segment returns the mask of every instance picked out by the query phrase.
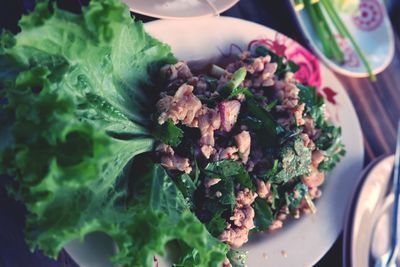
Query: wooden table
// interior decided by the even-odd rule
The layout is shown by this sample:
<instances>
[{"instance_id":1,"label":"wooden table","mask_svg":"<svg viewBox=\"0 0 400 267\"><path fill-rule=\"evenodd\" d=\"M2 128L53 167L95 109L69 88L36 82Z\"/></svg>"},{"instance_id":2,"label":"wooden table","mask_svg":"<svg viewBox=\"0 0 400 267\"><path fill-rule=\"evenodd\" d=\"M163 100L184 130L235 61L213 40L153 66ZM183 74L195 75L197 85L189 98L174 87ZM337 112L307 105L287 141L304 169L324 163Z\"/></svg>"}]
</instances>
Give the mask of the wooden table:
<instances>
[{"instance_id":1,"label":"wooden table","mask_svg":"<svg viewBox=\"0 0 400 267\"><path fill-rule=\"evenodd\" d=\"M365 165L373 159L384 154L393 153L395 147L396 125L400 117L400 40L396 36L396 53L393 61L387 69L378 76L378 81L373 83L366 79L356 79L337 75L350 95L360 120L363 131L366 156L365 157ZM6 181L0 176L0 267L57 267L66 266L73 267L77 266L65 252L61 253L57 261L51 260L43 256L40 252L30 253L23 240L24 209L22 205L9 198L6 194L3 186ZM237 17L265 25L283 33L302 43L305 43L290 16L284 1L280 0L244 0L222 15ZM33 7L33 0L10 1L1 4L0 15L0 27L5 27L13 31L17 30L16 22L26 7ZM340 236L328 253L315 265L319 267L330 266L341 266L342 252L342 237ZM399 1L393 11L392 18L396 31L400 33L400 12ZM147 21L152 19L137 14L137 18ZM67 5L76 9L76 5L70 0Z\"/></svg>"}]
</instances>

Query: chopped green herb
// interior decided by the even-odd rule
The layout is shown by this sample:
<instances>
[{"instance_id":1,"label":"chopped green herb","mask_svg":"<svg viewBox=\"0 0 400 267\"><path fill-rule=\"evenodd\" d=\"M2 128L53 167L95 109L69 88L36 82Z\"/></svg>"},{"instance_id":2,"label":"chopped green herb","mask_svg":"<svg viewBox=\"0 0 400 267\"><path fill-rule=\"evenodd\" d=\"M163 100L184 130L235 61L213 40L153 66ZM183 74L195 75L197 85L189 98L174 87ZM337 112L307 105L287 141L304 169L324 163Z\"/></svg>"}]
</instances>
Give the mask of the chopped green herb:
<instances>
[{"instance_id":1,"label":"chopped green herb","mask_svg":"<svg viewBox=\"0 0 400 267\"><path fill-rule=\"evenodd\" d=\"M264 199L257 197L254 203L255 216L254 221L256 228L257 231L264 231L268 229L268 228L272 223L274 219L272 211L266 199Z\"/></svg>"},{"instance_id":2,"label":"chopped green herb","mask_svg":"<svg viewBox=\"0 0 400 267\"><path fill-rule=\"evenodd\" d=\"M275 146L277 143L277 128L278 126L271 114L257 103L255 99L247 99L246 103L249 115L241 121L246 125L252 130L254 131L258 138L257 139L261 146L265 148Z\"/></svg>"},{"instance_id":3,"label":"chopped green herb","mask_svg":"<svg viewBox=\"0 0 400 267\"><path fill-rule=\"evenodd\" d=\"M300 181L295 185L293 190L297 192L295 195L293 192L286 193L287 195L287 201L286 206L291 210L295 209L300 203L301 201L308 192L308 187Z\"/></svg>"},{"instance_id":4,"label":"chopped green herb","mask_svg":"<svg viewBox=\"0 0 400 267\"><path fill-rule=\"evenodd\" d=\"M218 237L223 231L225 227L226 221L221 215L222 215L222 212L219 212L215 214L212 219L208 222L206 227L211 234L212 235L215 237Z\"/></svg>"},{"instance_id":5,"label":"chopped green herb","mask_svg":"<svg viewBox=\"0 0 400 267\"><path fill-rule=\"evenodd\" d=\"M177 179L175 179L177 186L183 195L189 202L191 207L195 206L194 205L193 198L194 191L196 190L196 186L192 179L188 174L184 173Z\"/></svg>"},{"instance_id":6,"label":"chopped green herb","mask_svg":"<svg viewBox=\"0 0 400 267\"><path fill-rule=\"evenodd\" d=\"M172 146L175 147L179 145L183 136L183 131L178 126L174 125L173 121L169 118L162 126L157 123L154 131L153 134L157 139L164 143Z\"/></svg>"},{"instance_id":7,"label":"chopped green herb","mask_svg":"<svg viewBox=\"0 0 400 267\"><path fill-rule=\"evenodd\" d=\"M230 100L236 98L239 94L243 94L247 97L253 97L253 93L246 87L241 87L239 86L232 90L228 97L226 98Z\"/></svg>"},{"instance_id":8,"label":"chopped green herb","mask_svg":"<svg viewBox=\"0 0 400 267\"><path fill-rule=\"evenodd\" d=\"M278 185L274 184L271 185L272 200L272 204L271 206L273 210L278 209L281 198L280 197L278 189Z\"/></svg>"},{"instance_id":9,"label":"chopped green herb","mask_svg":"<svg viewBox=\"0 0 400 267\"><path fill-rule=\"evenodd\" d=\"M222 90L224 91L227 90L230 92L231 92L236 88L244 81L246 77L247 71L245 67L242 67L237 70L236 70L231 79L223 88Z\"/></svg>"},{"instance_id":10,"label":"chopped green herb","mask_svg":"<svg viewBox=\"0 0 400 267\"><path fill-rule=\"evenodd\" d=\"M273 163L273 167L264 174L260 176L264 178L265 179L269 179L276 175L278 171L279 164L279 160L277 159L275 159Z\"/></svg>"},{"instance_id":11,"label":"chopped green herb","mask_svg":"<svg viewBox=\"0 0 400 267\"><path fill-rule=\"evenodd\" d=\"M236 202L235 189L235 185L233 179L230 177L224 177L219 183L215 185L210 188L210 194L214 200L213 202L217 202L221 204L223 208L223 210L227 210L228 208L231 212L232 211ZM221 206L216 205L218 206L212 207L214 211L220 211ZM221 193L221 197L216 197L216 192L220 192Z\"/></svg>"},{"instance_id":12,"label":"chopped green herb","mask_svg":"<svg viewBox=\"0 0 400 267\"><path fill-rule=\"evenodd\" d=\"M288 143L281 151L281 163L280 170L275 176L271 178L271 181L275 183L285 183L294 178L303 175L309 174L310 170L311 162L311 149L304 147L304 141L300 138L296 138L294 143Z\"/></svg>"},{"instance_id":13,"label":"chopped green herb","mask_svg":"<svg viewBox=\"0 0 400 267\"><path fill-rule=\"evenodd\" d=\"M224 179L230 177L228 178L233 178L235 182L240 184L244 187L249 189L255 192L255 187L248 172L246 171L245 166L241 163L236 161L230 160L224 160L220 161L208 163L204 170L205 174L210 177L216 177Z\"/></svg>"},{"instance_id":14,"label":"chopped green herb","mask_svg":"<svg viewBox=\"0 0 400 267\"><path fill-rule=\"evenodd\" d=\"M278 100L276 99L274 100L265 106L264 105L264 109L268 112L272 112L270 111L278 104Z\"/></svg>"},{"instance_id":15,"label":"chopped green herb","mask_svg":"<svg viewBox=\"0 0 400 267\"><path fill-rule=\"evenodd\" d=\"M315 127L321 130L320 136L315 142L318 149L323 151L327 159L318 166L320 171L328 172L333 169L340 160L346 153L344 146L341 141L341 128L333 125L325 119L325 108L324 99L317 94L316 88L312 87L304 86L299 84L298 87L300 90L299 94L301 99L306 105L306 115L310 116L314 121Z\"/></svg>"},{"instance_id":16,"label":"chopped green herb","mask_svg":"<svg viewBox=\"0 0 400 267\"><path fill-rule=\"evenodd\" d=\"M244 267L248 266L246 264L248 256L248 252L246 251L239 251L231 249L232 250L228 251L227 256L232 266L233 267Z\"/></svg>"}]
</instances>

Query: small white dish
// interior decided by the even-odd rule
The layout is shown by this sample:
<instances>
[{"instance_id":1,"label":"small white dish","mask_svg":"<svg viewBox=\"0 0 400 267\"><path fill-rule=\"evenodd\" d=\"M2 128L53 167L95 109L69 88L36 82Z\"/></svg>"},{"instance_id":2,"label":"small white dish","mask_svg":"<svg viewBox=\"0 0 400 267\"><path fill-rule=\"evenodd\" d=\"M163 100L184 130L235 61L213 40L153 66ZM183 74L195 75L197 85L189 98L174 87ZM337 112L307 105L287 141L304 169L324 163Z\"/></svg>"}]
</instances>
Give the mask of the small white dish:
<instances>
[{"instance_id":1,"label":"small white dish","mask_svg":"<svg viewBox=\"0 0 400 267\"><path fill-rule=\"evenodd\" d=\"M319 65L315 57L295 41L273 30L258 24L238 19L227 17L209 17L211 18L185 20L185 24L178 20L160 20L144 24L146 31L155 37L171 46L176 58L198 64L216 62L220 60L223 56L237 51L233 49L246 49L249 43L255 39L263 39L276 53L285 55L300 65L299 79L307 78L309 82L319 87L321 94L328 99L327 106L332 120L342 127L343 139L347 152L346 156L338 166L330 173L322 190L324 195L315 203L318 210L316 214L303 216L300 220L293 220L286 222L284 228L273 234L263 234L253 238L242 250L249 250L249 259L247 263L248 267L269 266L312 266L326 253L335 241L342 230L346 208L362 168L364 156L361 128L354 108L346 91L331 71L323 65ZM71 253L71 246L66 246L67 251L80 265L81 259L75 254ZM159 257L158 267L172 266Z\"/></svg>"},{"instance_id":2,"label":"small white dish","mask_svg":"<svg viewBox=\"0 0 400 267\"><path fill-rule=\"evenodd\" d=\"M347 218L345 222L343 250L343 266L365 267L372 266L373 260L372 256L376 256L380 254L387 248L390 234L389 235L390 214L393 201L393 194L387 195L389 190L394 160L394 155L380 158L369 165L363 175L362 180L354 193L353 202L351 206L349 206Z\"/></svg>"},{"instance_id":3,"label":"small white dish","mask_svg":"<svg viewBox=\"0 0 400 267\"><path fill-rule=\"evenodd\" d=\"M209 16L216 16L230 8L240 0L123 0L130 8L132 12L134 12L148 16L153 17L167 19L178 19Z\"/></svg>"},{"instance_id":4,"label":"small white dish","mask_svg":"<svg viewBox=\"0 0 400 267\"><path fill-rule=\"evenodd\" d=\"M358 198L360 194L360 191L365 182L366 178L370 173L370 172L378 163L382 161L386 156L382 156L375 159L366 166L363 170L358 179L359 183L353 190L351 203L350 201L347 208L346 217L344 222L343 239L342 246L343 256L342 261L343 259L342 265L345 267L350 266L351 260L350 256L351 252L351 237L353 224L353 220L355 215L355 207L358 203Z\"/></svg>"},{"instance_id":5,"label":"small white dish","mask_svg":"<svg viewBox=\"0 0 400 267\"><path fill-rule=\"evenodd\" d=\"M358 15L356 16L339 12L339 14L348 29L360 46L371 66L372 72L376 74L380 73L389 65L393 58L395 49L393 30L385 7L382 0L361 0ZM332 23L330 28L332 29L345 56L345 63L341 65L323 55L321 43L317 35L305 10L296 11L295 8L294 0L288 0L289 4L308 45L317 56L330 68L339 73L347 76L360 78L364 77L368 77L368 73L351 44L347 41L340 37Z\"/></svg>"}]
</instances>

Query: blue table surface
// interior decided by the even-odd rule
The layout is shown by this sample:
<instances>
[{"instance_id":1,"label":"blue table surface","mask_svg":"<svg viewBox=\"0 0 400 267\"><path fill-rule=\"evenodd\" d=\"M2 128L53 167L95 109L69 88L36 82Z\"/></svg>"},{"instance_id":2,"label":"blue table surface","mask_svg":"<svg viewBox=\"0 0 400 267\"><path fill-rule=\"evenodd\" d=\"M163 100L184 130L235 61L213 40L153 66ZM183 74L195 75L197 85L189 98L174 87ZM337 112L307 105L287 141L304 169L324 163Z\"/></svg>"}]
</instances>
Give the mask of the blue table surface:
<instances>
[{"instance_id":1,"label":"blue table surface","mask_svg":"<svg viewBox=\"0 0 400 267\"><path fill-rule=\"evenodd\" d=\"M12 199L6 194L4 185L8 182L8 178L4 177L0 177L0 267L59 267L64 266L75 267L78 265L64 251L60 254L58 260L52 260L44 256L38 251L31 253L25 243L23 233L25 211L23 206ZM221 15L236 17L262 24L272 28L293 38L301 43L304 43L299 32L290 16L286 5L286 1L278 0L242 0L232 8ZM35 0L0 0L0 29L5 28L14 32L18 31L17 22L22 14L34 8ZM342 236L340 236L333 246L321 260L314 266L335 266L337 267L342 265ZM370 146L371 151L367 151L366 163L375 157L385 153L392 152L392 149L386 150L384 145L371 141ZM392 0L390 12L395 30L400 31L400 0ZM88 0L65 0L58 2L68 9L75 10L79 10L79 5ZM345 85L352 85L352 87L374 87L369 85L367 81L356 82L342 77L341 80ZM382 87L395 87L400 88L400 80L398 80L388 82L382 81ZM144 21L149 21L154 19L136 14L136 17ZM392 68L395 72L400 73L399 62L397 61ZM363 107L354 103L359 115L363 113ZM366 141L374 140L374 136L370 136L366 135ZM368 122L362 122L363 129L368 128ZM394 143L394 139L388 141L390 145ZM397 42L397 51L399 51L399 46ZM397 118L392 118L393 123ZM391 72L386 76L392 76ZM389 98L381 100L384 102ZM400 111L397 106L398 115Z\"/></svg>"}]
</instances>

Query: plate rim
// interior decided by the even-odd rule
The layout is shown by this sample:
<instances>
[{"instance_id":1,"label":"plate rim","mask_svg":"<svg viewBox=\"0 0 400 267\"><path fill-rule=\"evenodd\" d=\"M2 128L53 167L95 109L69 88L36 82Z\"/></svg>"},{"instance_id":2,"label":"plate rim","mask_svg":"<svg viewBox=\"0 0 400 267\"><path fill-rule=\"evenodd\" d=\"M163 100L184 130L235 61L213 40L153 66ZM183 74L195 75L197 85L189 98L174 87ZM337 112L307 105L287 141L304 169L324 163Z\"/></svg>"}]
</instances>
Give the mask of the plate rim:
<instances>
[{"instance_id":1,"label":"plate rim","mask_svg":"<svg viewBox=\"0 0 400 267\"><path fill-rule=\"evenodd\" d=\"M344 234L346 234L343 239L343 261L344 267L353 266L354 256L353 258L354 249L353 245L354 239L354 221L355 215L362 204L360 201L360 194L363 189L366 185L372 179L371 173L381 164L388 161L394 161L394 153L386 153L376 158L370 162L365 170L365 175L362 180L360 180L358 185L355 191L357 193L354 197L351 206L353 209L348 211L348 215L347 219L352 219L348 224L345 224L345 228L347 225L347 230L344 230ZM385 201L387 200L388 194L382 199ZM383 201L379 207L381 208L384 204ZM389 185L389 180L388 182L386 185Z\"/></svg>"},{"instance_id":2,"label":"plate rim","mask_svg":"<svg viewBox=\"0 0 400 267\"><path fill-rule=\"evenodd\" d=\"M213 12L208 13L194 16L176 16L160 15L153 13L145 11L139 10L133 7L124 1L124 3L129 7L130 11L136 13L150 17L154 18L170 20L182 20L198 18L204 18L216 16L215 17L221 16L219 15L231 8L239 2L241 0L232 0L221 8L217 10L218 14L216 14ZM207 2L210 0L206 0Z\"/></svg>"},{"instance_id":3,"label":"plate rim","mask_svg":"<svg viewBox=\"0 0 400 267\"><path fill-rule=\"evenodd\" d=\"M355 209L358 204L359 200L359 194L367 181L370 173L379 163L392 155L388 153L380 156L374 159L367 164L364 168L358 179L358 184L354 189L352 195L353 195L348 206L346 211L344 227L343 232L343 242L342 251L343 255L342 259L342 263L344 267L352 265L349 264L351 255L351 249L352 251L351 245L353 238L352 234L353 232Z\"/></svg>"}]
</instances>

